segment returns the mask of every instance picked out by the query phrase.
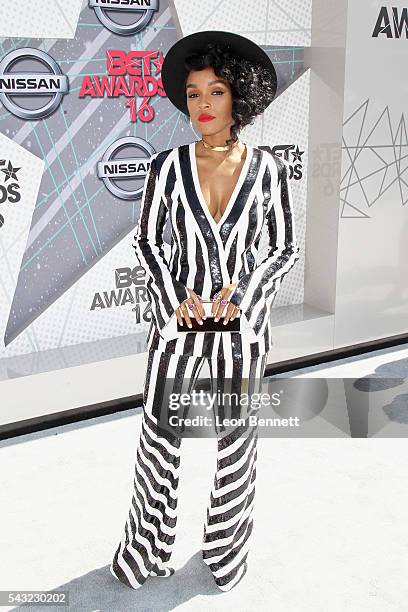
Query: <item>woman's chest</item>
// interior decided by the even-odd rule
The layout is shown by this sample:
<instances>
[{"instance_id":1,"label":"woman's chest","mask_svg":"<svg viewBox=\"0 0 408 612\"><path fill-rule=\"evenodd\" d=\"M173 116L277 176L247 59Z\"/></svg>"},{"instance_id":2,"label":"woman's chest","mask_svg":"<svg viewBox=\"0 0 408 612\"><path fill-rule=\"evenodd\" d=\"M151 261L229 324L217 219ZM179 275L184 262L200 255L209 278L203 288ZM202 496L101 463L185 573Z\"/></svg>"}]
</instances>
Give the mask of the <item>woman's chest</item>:
<instances>
[{"instance_id":1,"label":"woman's chest","mask_svg":"<svg viewBox=\"0 0 408 612\"><path fill-rule=\"evenodd\" d=\"M244 236L245 247L249 246L261 229L271 204L271 178L266 163L262 163L261 152L250 148L242 166L219 166L216 173L212 165L203 165L198 173L198 159L195 158L193 144L186 147L181 147L175 163L169 167L166 179L160 183L166 187L164 197L175 235L182 234L187 239L182 243L191 244L195 233L200 241L203 236L206 241L217 242L222 249L227 249L237 233Z\"/></svg>"},{"instance_id":2,"label":"woman's chest","mask_svg":"<svg viewBox=\"0 0 408 612\"><path fill-rule=\"evenodd\" d=\"M224 215L231 198L235 191L244 164L244 160L240 163L235 165L223 164L214 165L214 164L202 161L197 158L197 165L198 170L197 177L201 197L211 216L218 223Z\"/></svg>"}]
</instances>

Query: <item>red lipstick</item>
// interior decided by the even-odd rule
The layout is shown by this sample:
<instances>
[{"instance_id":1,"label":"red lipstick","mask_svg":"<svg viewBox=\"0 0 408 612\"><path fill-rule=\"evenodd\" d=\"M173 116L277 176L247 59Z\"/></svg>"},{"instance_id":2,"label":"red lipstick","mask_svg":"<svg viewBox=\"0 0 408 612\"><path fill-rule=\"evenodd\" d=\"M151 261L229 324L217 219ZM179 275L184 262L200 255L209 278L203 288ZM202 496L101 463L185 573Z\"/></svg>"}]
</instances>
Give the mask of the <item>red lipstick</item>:
<instances>
[{"instance_id":1,"label":"red lipstick","mask_svg":"<svg viewBox=\"0 0 408 612\"><path fill-rule=\"evenodd\" d=\"M206 121L210 121L214 119L216 117L206 114L201 114L198 118L198 120L202 122Z\"/></svg>"}]
</instances>

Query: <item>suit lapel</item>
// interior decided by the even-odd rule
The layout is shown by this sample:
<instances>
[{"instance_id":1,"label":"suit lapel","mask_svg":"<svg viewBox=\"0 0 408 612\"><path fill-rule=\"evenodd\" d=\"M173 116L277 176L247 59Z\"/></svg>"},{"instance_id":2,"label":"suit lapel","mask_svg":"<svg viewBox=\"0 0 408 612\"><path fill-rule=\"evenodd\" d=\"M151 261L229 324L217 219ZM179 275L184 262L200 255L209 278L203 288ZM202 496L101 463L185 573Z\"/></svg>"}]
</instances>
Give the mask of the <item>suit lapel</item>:
<instances>
[{"instance_id":1,"label":"suit lapel","mask_svg":"<svg viewBox=\"0 0 408 612\"><path fill-rule=\"evenodd\" d=\"M239 223L248 200L249 195L257 178L261 162L262 151L248 145L248 154L250 158L246 162L245 172L237 185L238 193L229 204L229 209L224 220L217 224L215 221L211 223L209 210L205 211L202 204L198 191L199 185L196 184L198 177L194 171L192 164L191 146L195 146L193 142L192 145L182 145L178 147L178 157L180 177L184 188L186 204L189 206L203 237L211 263L210 268L213 287L221 288L223 284L223 278L230 278L227 267L228 252L227 244L231 244L235 235L241 227L244 231L247 227Z\"/></svg>"},{"instance_id":2,"label":"suit lapel","mask_svg":"<svg viewBox=\"0 0 408 612\"><path fill-rule=\"evenodd\" d=\"M225 251L227 242L232 243L234 237L240 226L240 219L245 207L248 202L248 197L253 187L258 175L261 161L261 151L249 146L248 153L251 157L246 173L238 194L233 203L227 217L220 227L219 232L224 251Z\"/></svg>"},{"instance_id":3,"label":"suit lapel","mask_svg":"<svg viewBox=\"0 0 408 612\"><path fill-rule=\"evenodd\" d=\"M185 201L190 208L205 242L210 262L211 260L210 270L213 287L220 288L224 285L222 271L226 272L226 267L223 255L224 248L219 233L214 231L200 203L196 189L192 170L189 145L182 145L178 147L178 157L180 176L184 189L185 195Z\"/></svg>"},{"instance_id":4,"label":"suit lapel","mask_svg":"<svg viewBox=\"0 0 408 612\"><path fill-rule=\"evenodd\" d=\"M225 252L226 243L234 228L238 228L240 218L247 202L249 194L257 178L261 160L261 151L248 145L248 157L245 161L242 174L239 178L223 216L219 223L215 222L208 210L206 203L203 199L193 157L193 150L194 142L189 145L183 145L179 147L179 158L180 168L188 203L203 233L207 238L212 237Z\"/></svg>"}]
</instances>

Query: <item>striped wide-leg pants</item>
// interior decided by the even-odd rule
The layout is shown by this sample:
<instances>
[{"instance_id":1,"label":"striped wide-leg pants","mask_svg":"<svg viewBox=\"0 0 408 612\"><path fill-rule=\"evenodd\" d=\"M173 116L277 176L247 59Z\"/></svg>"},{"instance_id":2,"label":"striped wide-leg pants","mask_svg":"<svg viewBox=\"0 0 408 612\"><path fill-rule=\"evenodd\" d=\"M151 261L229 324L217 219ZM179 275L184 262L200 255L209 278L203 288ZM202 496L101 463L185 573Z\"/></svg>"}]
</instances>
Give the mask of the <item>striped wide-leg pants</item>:
<instances>
[{"instance_id":1,"label":"striped wide-leg pants","mask_svg":"<svg viewBox=\"0 0 408 612\"><path fill-rule=\"evenodd\" d=\"M149 576L171 576L175 570L168 565L173 549L176 531L181 438L174 430L161 427L158 408L168 396L170 379L170 392L178 392L192 388L206 357L180 355L149 350L144 388L142 425L137 450L131 503L121 539L110 566L113 576L135 590L143 585ZM250 538L253 527L253 512L255 489L258 427L246 423L231 429L216 428L217 442L217 463L203 531L202 552L203 560L210 570L218 587L227 592L240 581L246 572ZM264 373L267 355L249 358L235 357L231 359L209 359L212 392L258 393ZM231 414L224 414L224 408L220 403L217 408L220 419Z\"/></svg>"}]
</instances>

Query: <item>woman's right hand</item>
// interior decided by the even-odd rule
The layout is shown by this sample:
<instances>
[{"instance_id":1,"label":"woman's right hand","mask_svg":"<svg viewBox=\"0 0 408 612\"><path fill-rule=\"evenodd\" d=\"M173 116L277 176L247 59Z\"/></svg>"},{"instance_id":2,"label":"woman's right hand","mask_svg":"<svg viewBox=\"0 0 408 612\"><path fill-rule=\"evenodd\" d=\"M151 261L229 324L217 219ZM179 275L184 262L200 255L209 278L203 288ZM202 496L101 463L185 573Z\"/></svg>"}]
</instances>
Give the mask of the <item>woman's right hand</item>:
<instances>
[{"instance_id":1,"label":"woman's right hand","mask_svg":"<svg viewBox=\"0 0 408 612\"><path fill-rule=\"evenodd\" d=\"M175 311L179 324L183 326L183 318L185 319L188 326L190 329L192 327L190 313L193 313L199 324L202 324L202 319L206 319L205 311L200 298L192 289L187 288L189 293L190 297L183 301L180 305ZM190 304L192 308L189 307Z\"/></svg>"}]
</instances>

